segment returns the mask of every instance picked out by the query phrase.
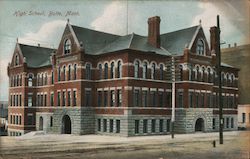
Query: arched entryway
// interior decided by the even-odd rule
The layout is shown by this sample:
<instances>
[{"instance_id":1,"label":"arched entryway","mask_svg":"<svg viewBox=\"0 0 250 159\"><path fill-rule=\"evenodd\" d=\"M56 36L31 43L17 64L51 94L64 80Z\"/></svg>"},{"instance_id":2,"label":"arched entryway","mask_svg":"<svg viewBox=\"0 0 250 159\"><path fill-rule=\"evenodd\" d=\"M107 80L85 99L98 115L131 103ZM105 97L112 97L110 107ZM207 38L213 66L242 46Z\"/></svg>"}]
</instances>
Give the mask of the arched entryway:
<instances>
[{"instance_id":1,"label":"arched entryway","mask_svg":"<svg viewBox=\"0 0 250 159\"><path fill-rule=\"evenodd\" d=\"M69 116L68 115L64 115L62 119L62 133L65 134L71 134L71 121Z\"/></svg>"},{"instance_id":2,"label":"arched entryway","mask_svg":"<svg viewBox=\"0 0 250 159\"><path fill-rule=\"evenodd\" d=\"M195 125L195 129L196 133L198 131L202 131L200 132L204 131L204 120L202 118L198 118L196 121Z\"/></svg>"},{"instance_id":3,"label":"arched entryway","mask_svg":"<svg viewBox=\"0 0 250 159\"><path fill-rule=\"evenodd\" d=\"M43 129L43 119L42 115L39 119L39 130L42 131Z\"/></svg>"}]
</instances>

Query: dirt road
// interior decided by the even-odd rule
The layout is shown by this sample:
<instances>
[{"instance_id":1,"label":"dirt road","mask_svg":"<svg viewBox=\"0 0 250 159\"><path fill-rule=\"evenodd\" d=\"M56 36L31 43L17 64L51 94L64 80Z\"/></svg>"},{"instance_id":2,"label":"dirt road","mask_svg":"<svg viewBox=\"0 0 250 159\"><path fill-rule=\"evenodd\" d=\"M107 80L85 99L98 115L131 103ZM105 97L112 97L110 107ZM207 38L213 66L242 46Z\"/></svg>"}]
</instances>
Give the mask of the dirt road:
<instances>
[{"instance_id":1,"label":"dirt road","mask_svg":"<svg viewBox=\"0 0 250 159\"><path fill-rule=\"evenodd\" d=\"M43 135L12 138L14 137L1 137L0 140L1 143L0 148L0 159L10 159L14 158L31 159L50 159L54 158L67 159L120 159L193 159L209 159L213 158L220 159L250 159L250 131L246 131L242 132L224 132L224 144L222 145L218 144L218 133L210 133L188 134L177 135L172 140L170 135L158 136L136 137L124 138L126 137L117 137L94 135L75 136L73 135ZM212 140L216 140L216 148L213 148Z\"/></svg>"}]
</instances>

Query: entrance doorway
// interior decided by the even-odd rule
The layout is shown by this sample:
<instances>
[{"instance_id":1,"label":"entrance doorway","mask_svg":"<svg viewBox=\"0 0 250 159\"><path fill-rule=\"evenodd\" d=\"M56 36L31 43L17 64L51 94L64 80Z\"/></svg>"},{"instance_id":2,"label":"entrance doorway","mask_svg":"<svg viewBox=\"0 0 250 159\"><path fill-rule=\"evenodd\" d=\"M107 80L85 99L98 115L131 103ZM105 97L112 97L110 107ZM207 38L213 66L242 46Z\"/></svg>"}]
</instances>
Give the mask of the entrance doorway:
<instances>
[{"instance_id":1,"label":"entrance doorway","mask_svg":"<svg viewBox=\"0 0 250 159\"><path fill-rule=\"evenodd\" d=\"M199 131L201 132L204 131L204 120L202 118L198 118L195 124L195 130L196 132Z\"/></svg>"},{"instance_id":2,"label":"entrance doorway","mask_svg":"<svg viewBox=\"0 0 250 159\"><path fill-rule=\"evenodd\" d=\"M62 134L71 134L71 121L69 116L68 115L64 115L62 121Z\"/></svg>"},{"instance_id":3,"label":"entrance doorway","mask_svg":"<svg viewBox=\"0 0 250 159\"><path fill-rule=\"evenodd\" d=\"M39 130L42 131L43 131L43 117L40 117L39 120Z\"/></svg>"}]
</instances>

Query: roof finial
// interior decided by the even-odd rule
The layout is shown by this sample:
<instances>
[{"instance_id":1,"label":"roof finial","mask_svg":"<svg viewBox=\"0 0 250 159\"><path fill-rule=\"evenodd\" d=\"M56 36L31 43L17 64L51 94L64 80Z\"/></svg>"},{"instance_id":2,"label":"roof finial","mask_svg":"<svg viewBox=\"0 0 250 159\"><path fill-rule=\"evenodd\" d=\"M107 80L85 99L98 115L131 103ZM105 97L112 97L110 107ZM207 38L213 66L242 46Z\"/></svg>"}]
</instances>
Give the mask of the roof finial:
<instances>
[{"instance_id":1,"label":"roof finial","mask_svg":"<svg viewBox=\"0 0 250 159\"><path fill-rule=\"evenodd\" d=\"M68 17L67 22L69 25L69 21L70 21Z\"/></svg>"},{"instance_id":2,"label":"roof finial","mask_svg":"<svg viewBox=\"0 0 250 159\"><path fill-rule=\"evenodd\" d=\"M16 41L18 44L18 38L17 36Z\"/></svg>"},{"instance_id":3,"label":"roof finial","mask_svg":"<svg viewBox=\"0 0 250 159\"><path fill-rule=\"evenodd\" d=\"M200 26L202 22L202 21L200 18L199 23Z\"/></svg>"}]
</instances>

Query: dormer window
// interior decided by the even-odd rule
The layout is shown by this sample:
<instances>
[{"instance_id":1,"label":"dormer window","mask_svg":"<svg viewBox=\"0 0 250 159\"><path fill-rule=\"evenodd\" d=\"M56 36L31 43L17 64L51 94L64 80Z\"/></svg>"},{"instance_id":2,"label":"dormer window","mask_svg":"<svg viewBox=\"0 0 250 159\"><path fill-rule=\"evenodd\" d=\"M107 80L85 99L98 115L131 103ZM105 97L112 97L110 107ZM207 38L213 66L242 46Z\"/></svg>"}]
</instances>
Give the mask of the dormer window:
<instances>
[{"instance_id":1,"label":"dormer window","mask_svg":"<svg viewBox=\"0 0 250 159\"><path fill-rule=\"evenodd\" d=\"M71 41L68 39L66 39L64 45L64 54L69 54L71 50Z\"/></svg>"},{"instance_id":2,"label":"dormer window","mask_svg":"<svg viewBox=\"0 0 250 159\"><path fill-rule=\"evenodd\" d=\"M201 39L200 38L197 42L196 53L199 55L204 55L205 53L205 48L204 41Z\"/></svg>"},{"instance_id":3,"label":"dormer window","mask_svg":"<svg viewBox=\"0 0 250 159\"><path fill-rule=\"evenodd\" d=\"M19 56L17 54L15 57L15 66L19 65Z\"/></svg>"}]
</instances>

